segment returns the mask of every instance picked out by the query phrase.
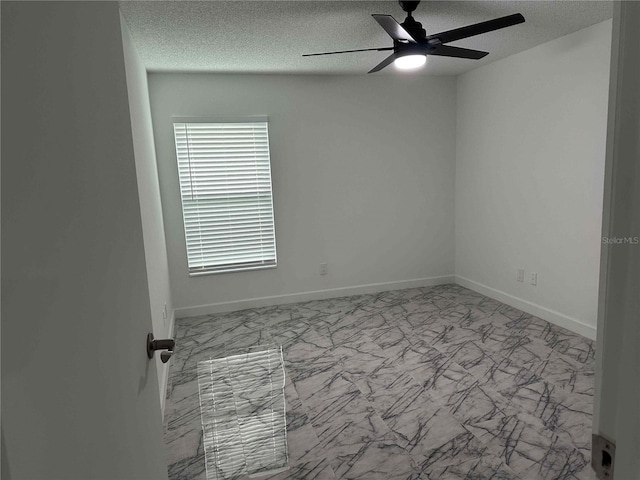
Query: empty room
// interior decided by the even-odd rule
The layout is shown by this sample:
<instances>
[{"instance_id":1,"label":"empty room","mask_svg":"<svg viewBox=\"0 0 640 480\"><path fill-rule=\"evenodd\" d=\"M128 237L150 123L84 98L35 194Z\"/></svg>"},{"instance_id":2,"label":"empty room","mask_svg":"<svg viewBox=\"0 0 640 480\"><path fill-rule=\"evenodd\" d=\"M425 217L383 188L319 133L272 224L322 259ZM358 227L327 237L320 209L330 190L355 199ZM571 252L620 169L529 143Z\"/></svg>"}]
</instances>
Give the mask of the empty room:
<instances>
[{"instance_id":1,"label":"empty room","mask_svg":"<svg viewBox=\"0 0 640 480\"><path fill-rule=\"evenodd\" d=\"M640 132L640 3L599 1L211 1L2 2L2 476L7 479L69 479L272 480L301 479L426 480L453 479L636 480L640 478L640 304L639 144Z\"/></svg>"}]
</instances>

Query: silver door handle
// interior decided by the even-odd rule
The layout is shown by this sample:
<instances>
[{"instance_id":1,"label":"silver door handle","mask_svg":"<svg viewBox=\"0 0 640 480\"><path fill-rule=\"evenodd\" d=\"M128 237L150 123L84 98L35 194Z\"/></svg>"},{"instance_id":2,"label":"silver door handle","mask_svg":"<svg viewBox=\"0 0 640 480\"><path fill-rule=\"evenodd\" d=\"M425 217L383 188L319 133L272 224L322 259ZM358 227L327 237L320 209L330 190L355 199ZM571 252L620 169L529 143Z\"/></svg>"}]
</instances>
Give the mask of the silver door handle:
<instances>
[{"instance_id":1,"label":"silver door handle","mask_svg":"<svg viewBox=\"0 0 640 480\"><path fill-rule=\"evenodd\" d=\"M154 354L156 350L168 350L161 353L161 362L166 363L173 353L175 345L175 341L172 339L164 339L158 340L154 339L154 335L150 332L147 337L147 342L146 347L147 351L147 355L149 359L153 358Z\"/></svg>"}]
</instances>

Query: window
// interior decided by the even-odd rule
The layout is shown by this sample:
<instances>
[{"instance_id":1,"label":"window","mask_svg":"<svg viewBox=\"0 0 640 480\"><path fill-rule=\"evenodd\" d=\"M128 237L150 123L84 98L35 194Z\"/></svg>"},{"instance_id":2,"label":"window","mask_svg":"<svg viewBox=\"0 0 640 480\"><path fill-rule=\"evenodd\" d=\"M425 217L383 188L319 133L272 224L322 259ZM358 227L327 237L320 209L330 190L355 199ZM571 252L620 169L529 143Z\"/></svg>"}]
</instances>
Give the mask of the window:
<instances>
[{"instance_id":1,"label":"window","mask_svg":"<svg viewBox=\"0 0 640 480\"><path fill-rule=\"evenodd\" d=\"M267 118L245 119L240 122L190 123L174 123L174 129L187 252L189 274L193 275L274 267L277 262L271 181Z\"/></svg>"}]
</instances>

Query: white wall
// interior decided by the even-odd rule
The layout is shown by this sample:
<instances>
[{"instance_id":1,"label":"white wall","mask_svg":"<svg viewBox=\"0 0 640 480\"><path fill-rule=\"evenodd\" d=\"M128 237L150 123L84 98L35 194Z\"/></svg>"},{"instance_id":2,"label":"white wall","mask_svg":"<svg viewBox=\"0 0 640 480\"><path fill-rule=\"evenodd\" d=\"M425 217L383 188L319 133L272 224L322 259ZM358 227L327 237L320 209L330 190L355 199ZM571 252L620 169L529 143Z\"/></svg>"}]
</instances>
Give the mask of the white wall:
<instances>
[{"instance_id":1,"label":"white wall","mask_svg":"<svg viewBox=\"0 0 640 480\"><path fill-rule=\"evenodd\" d=\"M154 337L159 339L172 337L173 312L160 192L158 178L156 157L151 118L146 70L138 54L125 21L121 17L122 34L133 142L139 196L150 303ZM164 410L168 365L161 362L158 354L155 358L158 375L161 403Z\"/></svg>"},{"instance_id":2,"label":"white wall","mask_svg":"<svg viewBox=\"0 0 640 480\"><path fill-rule=\"evenodd\" d=\"M456 245L455 274L458 282L595 339L607 113L611 25L609 20L472 71L458 78L456 188ZM518 268L526 269L525 283L515 282ZM538 286L530 285L530 272L538 274Z\"/></svg>"},{"instance_id":3,"label":"white wall","mask_svg":"<svg viewBox=\"0 0 640 480\"><path fill-rule=\"evenodd\" d=\"M640 245L631 243L603 245L596 364L594 407L594 431L615 442L614 480L640 479L640 295ZM614 10L614 31L612 49L611 76L603 223L603 234L608 237L631 238L640 236L640 92L638 88L640 82L640 2L616 2Z\"/></svg>"},{"instance_id":4,"label":"white wall","mask_svg":"<svg viewBox=\"0 0 640 480\"><path fill-rule=\"evenodd\" d=\"M57 479L167 479L156 365L147 359L144 340L152 324L139 203L118 6L116 2L2 2L2 402L3 478L16 480Z\"/></svg>"},{"instance_id":5,"label":"white wall","mask_svg":"<svg viewBox=\"0 0 640 480\"><path fill-rule=\"evenodd\" d=\"M398 76L302 76L171 74L152 73L148 76L174 304L180 315L259 304L242 302L197 309L191 307L275 296L286 296L266 300L275 303L308 297L286 295L302 292L337 289L323 294L333 296L366 290L348 287L373 284L376 290L453 280L453 201L455 149L455 81L448 77ZM278 269L188 277L172 126L172 115L211 116L269 115L269 123L278 260ZM319 263L327 262L329 273L325 278L319 275Z\"/></svg>"}]
</instances>

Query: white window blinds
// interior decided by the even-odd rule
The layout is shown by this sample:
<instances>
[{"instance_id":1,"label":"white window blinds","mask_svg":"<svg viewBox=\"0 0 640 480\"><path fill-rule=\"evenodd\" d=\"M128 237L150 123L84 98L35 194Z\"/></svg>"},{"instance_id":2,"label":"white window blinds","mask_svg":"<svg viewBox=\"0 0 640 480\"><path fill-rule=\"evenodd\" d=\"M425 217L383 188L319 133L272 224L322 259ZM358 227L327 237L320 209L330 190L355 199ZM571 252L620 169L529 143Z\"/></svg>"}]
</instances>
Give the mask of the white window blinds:
<instances>
[{"instance_id":1,"label":"white window blinds","mask_svg":"<svg viewBox=\"0 0 640 480\"><path fill-rule=\"evenodd\" d=\"M269 153L268 126L267 121L246 121L221 123L174 123L174 128L186 242L189 273L193 275L209 273L272 267L276 265L276 250Z\"/></svg>"}]
</instances>

